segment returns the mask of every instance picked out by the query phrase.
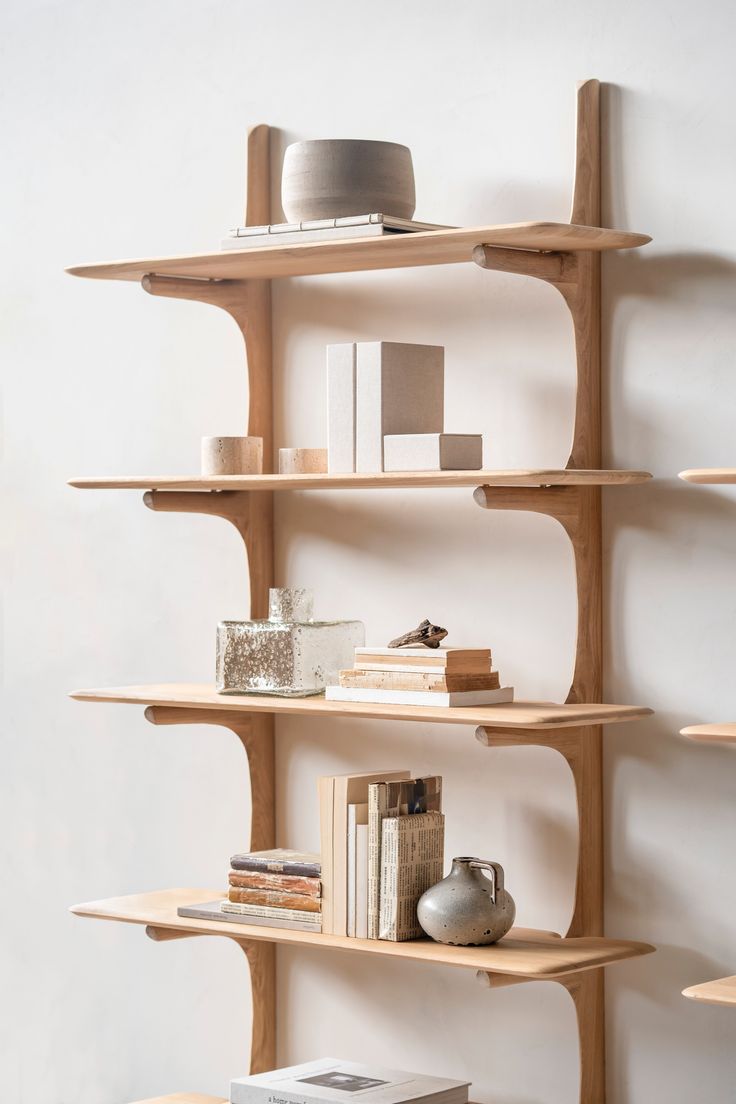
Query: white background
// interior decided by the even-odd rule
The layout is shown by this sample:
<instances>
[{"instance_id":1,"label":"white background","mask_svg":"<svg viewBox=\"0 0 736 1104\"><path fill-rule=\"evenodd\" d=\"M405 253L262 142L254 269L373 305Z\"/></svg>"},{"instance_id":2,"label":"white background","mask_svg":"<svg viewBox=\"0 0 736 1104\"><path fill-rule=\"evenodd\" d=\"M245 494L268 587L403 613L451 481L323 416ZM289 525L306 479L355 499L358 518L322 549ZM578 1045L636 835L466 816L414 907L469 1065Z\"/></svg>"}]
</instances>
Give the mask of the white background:
<instances>
[{"instance_id":1,"label":"white background","mask_svg":"<svg viewBox=\"0 0 736 1104\"><path fill-rule=\"evenodd\" d=\"M606 82L604 223L653 234L652 246L604 259L604 465L651 469L655 484L605 491L605 699L653 706L656 717L605 734L606 932L657 943L658 954L610 968L607 993L608 1085L612 1104L723 1104L734 1092L733 1012L684 1001L682 987L736 971L734 857L736 761L731 749L692 745L677 735L682 725L734 716L736 493L678 483L683 467L736 464L736 213L734 6L715 0L399 3L6 0L2 17L2 334L5 377L5 710L2 797L0 1097L19 1104L116 1104L183 1088L221 1094L247 1067L249 996L247 966L235 944L211 939L154 946L139 928L74 919L64 910L76 901L178 885L222 887L229 854L247 845L248 781L242 749L224 728L148 726L139 708L73 704L65 696L72 687L212 678L216 621L248 616L247 579L238 535L219 519L147 512L138 493L71 491L64 481L74 475L196 472L201 435L244 433L247 399L241 339L231 321L209 306L148 298L135 284L81 282L62 273L73 262L212 249L242 214L245 129L258 121L280 127L276 148L301 137L378 137L407 143L414 153L419 218L468 225L569 216L575 80L594 75ZM364 619L369 641L380 643L426 616L451 627L453 641L492 646L500 670L521 697L565 698L574 647L574 580L566 540L550 518L479 511L468 491L282 495L278 500L277 582L313 586L319 615ZM564 466L572 426L573 368L570 322L554 289L467 266L280 281L274 290L277 445L325 444L325 343L384 338L446 345L447 430L485 433L487 467ZM472 1099L488 1104L566 1104L578 1098L573 1006L560 986L535 984L489 994L461 971L311 951L279 951L279 1062L329 1054L473 1080ZM358 768L404 767L445 776L449 854L476 853L503 863L521 924L564 930L570 909L576 845L572 787L562 762L545 750L484 750L459 727L291 720L278 724L279 842L317 850L316 776Z\"/></svg>"}]
</instances>

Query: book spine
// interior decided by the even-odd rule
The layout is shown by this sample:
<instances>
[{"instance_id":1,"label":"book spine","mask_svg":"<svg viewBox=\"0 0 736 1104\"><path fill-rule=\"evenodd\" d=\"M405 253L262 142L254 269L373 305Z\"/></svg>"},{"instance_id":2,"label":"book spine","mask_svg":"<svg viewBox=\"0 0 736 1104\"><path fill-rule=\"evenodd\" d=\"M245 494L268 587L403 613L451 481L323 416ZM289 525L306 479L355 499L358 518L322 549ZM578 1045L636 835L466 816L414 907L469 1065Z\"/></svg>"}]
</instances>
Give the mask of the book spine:
<instances>
[{"instance_id":1,"label":"book spine","mask_svg":"<svg viewBox=\"0 0 736 1104\"><path fill-rule=\"evenodd\" d=\"M266 890L254 888L242 888L231 886L228 891L228 900L232 903L250 904L260 906L268 906L276 908L294 909L314 913L321 911L320 898L276 890Z\"/></svg>"},{"instance_id":2,"label":"book spine","mask_svg":"<svg viewBox=\"0 0 736 1104\"><path fill-rule=\"evenodd\" d=\"M249 871L307 877L320 879L321 867L320 862L310 863L286 860L280 861L254 856L233 856L231 860L232 869L238 871Z\"/></svg>"},{"instance_id":3,"label":"book spine","mask_svg":"<svg viewBox=\"0 0 736 1104\"><path fill-rule=\"evenodd\" d=\"M432 691L416 691L369 689L355 687L327 686L324 699L336 701L352 701L361 703L402 705L447 708L463 707L472 708L511 703L514 699L513 687L504 687L494 690L465 691L448 693Z\"/></svg>"},{"instance_id":4,"label":"book spine","mask_svg":"<svg viewBox=\"0 0 736 1104\"><path fill-rule=\"evenodd\" d=\"M383 398L382 375L382 342L358 342L356 349L356 472L379 472L383 470Z\"/></svg>"},{"instance_id":5,"label":"book spine","mask_svg":"<svg viewBox=\"0 0 736 1104\"><path fill-rule=\"evenodd\" d=\"M423 893L442 878L444 861L444 815L436 812L400 817L387 817L383 822L381 886L380 939L394 941L404 941L420 937L422 933L416 914L417 903Z\"/></svg>"},{"instance_id":6,"label":"book spine","mask_svg":"<svg viewBox=\"0 0 736 1104\"><path fill-rule=\"evenodd\" d=\"M327 346L328 440L328 472L341 473L356 471L356 343L341 343Z\"/></svg>"},{"instance_id":7,"label":"book spine","mask_svg":"<svg viewBox=\"0 0 736 1104\"><path fill-rule=\"evenodd\" d=\"M333 880L334 795L334 778L327 776L319 779L320 838L321 856L322 910L322 931L327 934L333 934L334 887Z\"/></svg>"},{"instance_id":8,"label":"book spine","mask_svg":"<svg viewBox=\"0 0 736 1104\"><path fill-rule=\"evenodd\" d=\"M491 689L496 689L500 686L498 671L474 675L445 675L441 673L363 671L359 669L339 672L339 685L376 689L424 690L429 691L446 692Z\"/></svg>"},{"instance_id":9,"label":"book spine","mask_svg":"<svg viewBox=\"0 0 736 1104\"><path fill-rule=\"evenodd\" d=\"M385 782L369 785L368 812L368 900L367 904L368 938L376 940L379 936L379 927L381 880L382 821L386 811L387 793Z\"/></svg>"},{"instance_id":10,"label":"book spine","mask_svg":"<svg viewBox=\"0 0 736 1104\"><path fill-rule=\"evenodd\" d=\"M367 898L368 884L368 824L357 824L356 829L356 860L355 937L368 939L368 902Z\"/></svg>"},{"instance_id":11,"label":"book spine","mask_svg":"<svg viewBox=\"0 0 736 1104\"><path fill-rule=\"evenodd\" d=\"M356 930L356 848L357 838L356 805L351 804L348 809L347 856L347 935L355 938Z\"/></svg>"},{"instance_id":12,"label":"book spine","mask_svg":"<svg viewBox=\"0 0 736 1104\"><path fill-rule=\"evenodd\" d=\"M283 891L301 894L317 898L321 896L321 884L319 878L251 871L231 870L228 877L229 885L244 888L252 888Z\"/></svg>"},{"instance_id":13,"label":"book spine","mask_svg":"<svg viewBox=\"0 0 736 1104\"><path fill-rule=\"evenodd\" d=\"M223 900L220 907L222 913L231 913L243 916L252 916L267 919L282 919L297 922L305 922L312 927L320 922L317 914L300 909L280 908L235 902Z\"/></svg>"},{"instance_id":14,"label":"book spine","mask_svg":"<svg viewBox=\"0 0 736 1104\"><path fill-rule=\"evenodd\" d=\"M317 1097L305 1097L301 1095L284 1091L275 1086L244 1084L231 1081L230 1094L230 1104L331 1104L327 1101L322 1101Z\"/></svg>"}]
</instances>

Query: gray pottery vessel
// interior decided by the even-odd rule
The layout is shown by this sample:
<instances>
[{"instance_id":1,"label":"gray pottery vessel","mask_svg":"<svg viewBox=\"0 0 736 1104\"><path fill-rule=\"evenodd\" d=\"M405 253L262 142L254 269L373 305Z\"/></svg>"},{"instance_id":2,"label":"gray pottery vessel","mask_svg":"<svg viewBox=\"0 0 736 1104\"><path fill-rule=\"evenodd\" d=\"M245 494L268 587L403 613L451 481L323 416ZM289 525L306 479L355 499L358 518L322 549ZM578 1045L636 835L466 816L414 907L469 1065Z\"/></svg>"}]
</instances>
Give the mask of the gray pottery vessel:
<instances>
[{"instance_id":1,"label":"gray pottery vessel","mask_svg":"<svg viewBox=\"0 0 736 1104\"><path fill-rule=\"evenodd\" d=\"M452 860L452 867L448 876L425 892L418 902L417 914L420 925L427 935L435 941L451 945L463 946L492 944L504 937L513 925L515 914L515 903L504 887L504 871L499 864L471 857L457 857Z\"/></svg>"},{"instance_id":2,"label":"gray pottery vessel","mask_svg":"<svg viewBox=\"0 0 736 1104\"><path fill-rule=\"evenodd\" d=\"M376 213L411 219L416 205L414 176L411 152L406 146L388 142L363 140L314 140L295 143L286 148L282 172L282 206L288 222L293 222Z\"/></svg>"}]
</instances>

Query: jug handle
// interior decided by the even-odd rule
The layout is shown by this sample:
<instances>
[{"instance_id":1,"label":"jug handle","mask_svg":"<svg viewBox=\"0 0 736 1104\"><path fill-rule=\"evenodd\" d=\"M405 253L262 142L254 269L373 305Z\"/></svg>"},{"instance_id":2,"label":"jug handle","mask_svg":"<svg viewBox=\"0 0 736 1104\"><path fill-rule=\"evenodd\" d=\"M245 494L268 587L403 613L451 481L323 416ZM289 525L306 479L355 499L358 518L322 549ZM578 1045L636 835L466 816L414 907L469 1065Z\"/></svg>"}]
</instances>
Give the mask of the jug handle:
<instances>
[{"instance_id":1,"label":"jug handle","mask_svg":"<svg viewBox=\"0 0 736 1104\"><path fill-rule=\"evenodd\" d=\"M485 860L477 859L473 859L469 864L471 868L488 871L491 875L490 879L491 883L491 896L494 906L496 903L497 893L503 891L504 887L504 877L503 868L497 863Z\"/></svg>"}]
</instances>

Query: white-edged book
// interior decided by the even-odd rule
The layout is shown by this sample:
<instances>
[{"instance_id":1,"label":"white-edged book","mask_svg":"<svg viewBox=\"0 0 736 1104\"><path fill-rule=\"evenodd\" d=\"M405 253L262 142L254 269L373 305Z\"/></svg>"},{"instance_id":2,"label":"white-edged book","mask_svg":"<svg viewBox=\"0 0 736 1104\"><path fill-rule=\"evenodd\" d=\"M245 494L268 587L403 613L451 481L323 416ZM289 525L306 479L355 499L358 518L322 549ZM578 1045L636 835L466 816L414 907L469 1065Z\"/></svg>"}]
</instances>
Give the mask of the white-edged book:
<instances>
[{"instance_id":1,"label":"white-edged book","mask_svg":"<svg viewBox=\"0 0 736 1104\"><path fill-rule=\"evenodd\" d=\"M300 910L280 909L247 905L239 905L233 902L225 902L218 900L190 906L178 906L177 915L181 917L215 921L223 923L233 923L321 933L322 921L319 913L311 913Z\"/></svg>"},{"instance_id":2,"label":"white-edged book","mask_svg":"<svg viewBox=\"0 0 736 1104\"><path fill-rule=\"evenodd\" d=\"M232 1080L230 1084L230 1104L272 1104L275 1100L282 1104L343 1104L347 1101L360 1101L366 1104L405 1104L410 1101L419 1104L467 1104L469 1083L330 1058L324 1058L303 1064Z\"/></svg>"},{"instance_id":3,"label":"white-edged book","mask_svg":"<svg viewBox=\"0 0 736 1104\"><path fill-rule=\"evenodd\" d=\"M379 213L371 213L333 218L257 226L242 226L231 229L226 237L221 242L221 250L238 250L257 247L305 243L326 240L338 240L360 237L370 237L454 229L450 226L404 219Z\"/></svg>"},{"instance_id":4,"label":"white-edged book","mask_svg":"<svg viewBox=\"0 0 736 1104\"><path fill-rule=\"evenodd\" d=\"M416 706L455 707L476 707L509 703L514 701L514 687L505 687L494 690L462 691L447 692L376 689L336 686L327 686L325 693L326 700L343 701L371 704L390 704Z\"/></svg>"},{"instance_id":5,"label":"white-edged book","mask_svg":"<svg viewBox=\"0 0 736 1104\"><path fill-rule=\"evenodd\" d=\"M367 852L368 830L368 802L348 805L347 874L347 935L351 937L367 938ZM365 883L362 887L361 881Z\"/></svg>"}]
</instances>

